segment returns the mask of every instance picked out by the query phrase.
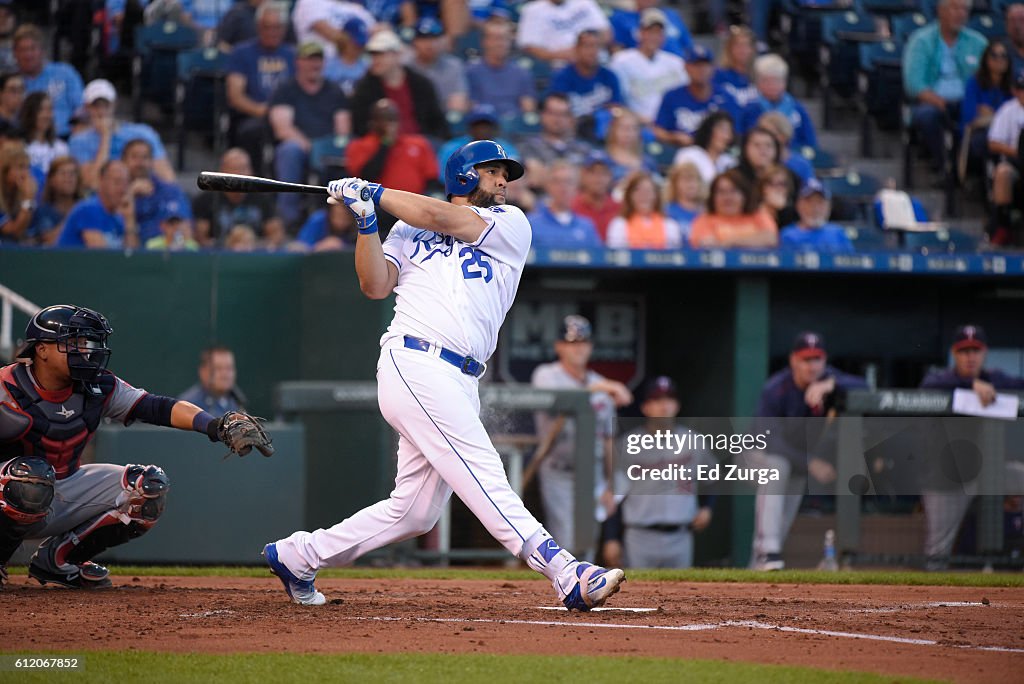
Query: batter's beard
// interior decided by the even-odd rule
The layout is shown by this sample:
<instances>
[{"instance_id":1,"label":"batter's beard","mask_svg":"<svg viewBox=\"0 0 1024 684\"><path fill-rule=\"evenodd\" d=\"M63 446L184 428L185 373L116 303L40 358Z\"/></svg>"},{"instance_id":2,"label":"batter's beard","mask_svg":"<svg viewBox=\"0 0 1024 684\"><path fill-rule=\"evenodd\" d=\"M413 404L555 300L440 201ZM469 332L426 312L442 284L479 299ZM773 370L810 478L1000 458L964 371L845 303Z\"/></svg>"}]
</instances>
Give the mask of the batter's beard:
<instances>
[{"instance_id":1,"label":"batter's beard","mask_svg":"<svg viewBox=\"0 0 1024 684\"><path fill-rule=\"evenodd\" d=\"M478 187L470 193L467 197L469 204L482 208L487 208L499 205L504 203L504 201L500 202L496 201L497 193L490 193Z\"/></svg>"}]
</instances>

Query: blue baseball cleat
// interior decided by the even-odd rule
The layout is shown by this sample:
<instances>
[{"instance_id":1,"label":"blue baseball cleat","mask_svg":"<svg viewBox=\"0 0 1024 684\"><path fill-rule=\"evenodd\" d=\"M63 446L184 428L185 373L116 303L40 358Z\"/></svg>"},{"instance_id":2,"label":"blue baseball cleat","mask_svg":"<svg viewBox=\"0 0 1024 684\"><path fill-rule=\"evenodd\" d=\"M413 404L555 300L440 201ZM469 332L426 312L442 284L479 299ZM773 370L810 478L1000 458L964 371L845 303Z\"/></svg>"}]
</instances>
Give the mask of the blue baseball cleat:
<instances>
[{"instance_id":1,"label":"blue baseball cleat","mask_svg":"<svg viewBox=\"0 0 1024 684\"><path fill-rule=\"evenodd\" d=\"M271 572L279 578L293 602L302 605L323 605L327 602L325 596L314 587L314 580L298 580L279 559L275 543L269 543L264 548L262 554L265 558Z\"/></svg>"},{"instance_id":2,"label":"blue baseball cleat","mask_svg":"<svg viewBox=\"0 0 1024 684\"><path fill-rule=\"evenodd\" d=\"M625 580L625 573L619 569L608 569L585 562L580 562L571 570L577 578L574 588L563 598L563 603L568 610L588 611L594 608L602 606L609 597L620 590L622 584Z\"/></svg>"}]
</instances>

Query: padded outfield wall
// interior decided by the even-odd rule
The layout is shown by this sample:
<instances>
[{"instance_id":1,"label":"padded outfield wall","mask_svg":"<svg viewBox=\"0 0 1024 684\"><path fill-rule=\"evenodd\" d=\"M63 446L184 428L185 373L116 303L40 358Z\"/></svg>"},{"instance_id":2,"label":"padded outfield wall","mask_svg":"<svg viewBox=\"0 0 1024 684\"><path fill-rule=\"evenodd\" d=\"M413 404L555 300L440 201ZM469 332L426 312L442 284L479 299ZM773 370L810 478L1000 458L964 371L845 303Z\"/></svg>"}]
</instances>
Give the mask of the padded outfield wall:
<instances>
[{"instance_id":1,"label":"padded outfield wall","mask_svg":"<svg viewBox=\"0 0 1024 684\"><path fill-rule=\"evenodd\" d=\"M527 379L532 365L544 360L562 315L577 310L595 318L597 367L631 381L653 373L673 375L683 388L682 415L750 416L765 376L782 365L793 333L809 327L825 334L833 360L845 370L860 372L872 363L882 386L915 386L930 365L945 365L952 327L968 321L987 327L993 348L1007 364L1018 363L1024 343L1024 259L1015 258L879 257L873 268L851 268L849 263L815 261L813 269L754 253L689 253L676 260L598 251L582 257L540 253L526 272L489 375L499 379ZM40 305L73 301L108 314L114 328L112 369L131 383L171 395L194 383L198 350L215 341L236 351L240 382L255 414L273 416L273 388L283 380L368 380L374 376L377 340L389 320L393 301L373 302L359 294L351 253L306 255L167 254L0 249L0 282ZM379 417L369 414L304 419L308 446L306 521L310 527L326 524L388 493L394 464L380 455L389 438ZM744 537L748 516L741 508L732 522L728 510L717 516L715 540L702 546L700 561L743 555L728 539ZM24 329L25 316L15 315L15 330Z\"/></svg>"}]
</instances>

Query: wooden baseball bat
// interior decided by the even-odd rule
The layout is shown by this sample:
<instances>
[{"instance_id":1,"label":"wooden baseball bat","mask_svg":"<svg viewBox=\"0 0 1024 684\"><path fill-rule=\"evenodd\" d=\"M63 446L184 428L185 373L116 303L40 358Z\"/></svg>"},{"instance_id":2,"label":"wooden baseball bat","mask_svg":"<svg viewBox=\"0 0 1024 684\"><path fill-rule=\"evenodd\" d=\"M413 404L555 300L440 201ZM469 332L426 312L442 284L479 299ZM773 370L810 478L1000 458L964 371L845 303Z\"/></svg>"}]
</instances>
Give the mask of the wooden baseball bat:
<instances>
[{"instance_id":1,"label":"wooden baseball bat","mask_svg":"<svg viewBox=\"0 0 1024 684\"><path fill-rule=\"evenodd\" d=\"M197 179L197 185L200 190L211 191L257 193L276 192L298 193L328 195L328 188L321 186L285 182L266 178L243 175L204 171L200 173Z\"/></svg>"}]
</instances>

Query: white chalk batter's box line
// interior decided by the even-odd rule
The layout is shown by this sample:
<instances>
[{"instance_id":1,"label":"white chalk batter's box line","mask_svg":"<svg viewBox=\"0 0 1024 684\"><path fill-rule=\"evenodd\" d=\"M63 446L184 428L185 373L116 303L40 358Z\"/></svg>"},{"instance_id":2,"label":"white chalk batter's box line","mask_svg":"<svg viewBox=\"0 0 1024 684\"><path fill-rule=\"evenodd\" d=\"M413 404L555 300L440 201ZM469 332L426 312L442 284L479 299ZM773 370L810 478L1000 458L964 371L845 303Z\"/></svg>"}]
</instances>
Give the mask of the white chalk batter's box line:
<instances>
[{"instance_id":1,"label":"white chalk batter's box line","mask_svg":"<svg viewBox=\"0 0 1024 684\"><path fill-rule=\"evenodd\" d=\"M623 629L690 632L695 631L707 631L733 627L841 638L869 640L903 644L930 646L946 646L955 649L1006 653L1024 653L1024 648L941 644L935 640L807 628L800 628L753 621L739 621L733 620L714 623L702 623L682 625L656 625L589 622L574 622L506 619L430 618L379 617L360 616L343 618L356 621L412 622L458 624L503 624L541 626L557 626L567 628Z\"/></svg>"}]
</instances>

